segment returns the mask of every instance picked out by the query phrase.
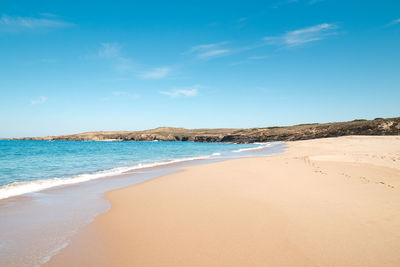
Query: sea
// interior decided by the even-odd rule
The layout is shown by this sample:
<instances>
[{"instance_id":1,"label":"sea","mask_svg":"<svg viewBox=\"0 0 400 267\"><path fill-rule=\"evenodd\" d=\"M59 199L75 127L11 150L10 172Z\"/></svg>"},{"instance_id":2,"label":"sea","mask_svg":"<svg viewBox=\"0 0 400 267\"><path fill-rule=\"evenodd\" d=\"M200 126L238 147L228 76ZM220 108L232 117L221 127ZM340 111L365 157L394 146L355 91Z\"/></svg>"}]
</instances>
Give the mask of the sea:
<instances>
[{"instance_id":1,"label":"sea","mask_svg":"<svg viewBox=\"0 0 400 267\"><path fill-rule=\"evenodd\" d=\"M104 199L104 194L109 191L133 185L168 174L180 171L182 167L244 157L268 155L283 152L284 144L279 142L246 144L151 141L147 142L131 141L30 141L0 140L0 266L40 266L66 246L74 234L100 214L106 212L110 207L110 203Z\"/></svg>"}]
</instances>

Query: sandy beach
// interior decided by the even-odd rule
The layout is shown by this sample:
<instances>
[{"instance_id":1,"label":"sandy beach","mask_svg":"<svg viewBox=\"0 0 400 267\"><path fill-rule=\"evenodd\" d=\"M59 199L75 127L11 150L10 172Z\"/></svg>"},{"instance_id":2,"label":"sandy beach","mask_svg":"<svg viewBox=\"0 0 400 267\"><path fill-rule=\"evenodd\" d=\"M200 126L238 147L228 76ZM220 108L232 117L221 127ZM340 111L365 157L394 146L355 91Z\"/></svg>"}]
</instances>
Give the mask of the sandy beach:
<instances>
[{"instance_id":1,"label":"sandy beach","mask_svg":"<svg viewBox=\"0 0 400 267\"><path fill-rule=\"evenodd\" d=\"M239 159L188 167L177 173L164 176L130 187L107 193L106 197L111 203L112 207L74 237L68 246L50 260L45 266L400 266L400 136L384 137L349 136L345 137L288 142L286 153L271 156Z\"/></svg>"}]
</instances>

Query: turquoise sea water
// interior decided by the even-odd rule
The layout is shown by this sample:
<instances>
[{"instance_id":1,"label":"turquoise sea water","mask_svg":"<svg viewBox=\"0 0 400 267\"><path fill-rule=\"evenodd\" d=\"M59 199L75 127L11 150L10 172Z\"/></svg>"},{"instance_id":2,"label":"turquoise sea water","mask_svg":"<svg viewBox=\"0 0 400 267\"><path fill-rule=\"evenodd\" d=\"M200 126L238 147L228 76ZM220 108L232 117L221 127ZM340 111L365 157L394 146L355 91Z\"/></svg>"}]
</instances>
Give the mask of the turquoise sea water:
<instances>
[{"instance_id":1,"label":"turquoise sea water","mask_svg":"<svg viewBox=\"0 0 400 267\"><path fill-rule=\"evenodd\" d=\"M36 141L0 141L0 266L40 266L68 245L73 236L96 217L110 208L110 204L103 196L107 192L144 182L167 174L179 172L182 167L242 157L270 155L284 151L284 144L278 142L257 144L198 143L188 142L110 142Z\"/></svg>"},{"instance_id":2,"label":"turquoise sea water","mask_svg":"<svg viewBox=\"0 0 400 267\"><path fill-rule=\"evenodd\" d=\"M83 142L77 141L12 141L2 140L0 144L0 199L18 195L56 186L81 182L122 173L134 169L177 161L190 160L226 155L235 151L251 148L259 147L260 144L201 143L187 142L106 142L90 141Z\"/></svg>"}]
</instances>

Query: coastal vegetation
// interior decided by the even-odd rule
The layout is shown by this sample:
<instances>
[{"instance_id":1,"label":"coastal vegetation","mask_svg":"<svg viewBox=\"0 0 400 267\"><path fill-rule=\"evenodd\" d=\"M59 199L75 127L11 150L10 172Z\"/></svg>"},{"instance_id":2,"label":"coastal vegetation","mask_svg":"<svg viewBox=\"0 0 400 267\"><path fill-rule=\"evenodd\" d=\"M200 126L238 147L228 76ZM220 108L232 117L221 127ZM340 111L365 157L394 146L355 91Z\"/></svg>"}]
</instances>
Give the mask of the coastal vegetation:
<instances>
[{"instance_id":1,"label":"coastal vegetation","mask_svg":"<svg viewBox=\"0 0 400 267\"><path fill-rule=\"evenodd\" d=\"M155 129L140 131L98 131L67 135L40 137L31 137L17 138L12 140L41 140L54 141L58 140L79 141L183 141L206 142L225 142L246 143L280 141L290 141L343 136L352 135L400 135L400 117L394 118L377 118L373 120L364 120L360 119L344 122L301 124L293 126L259 128L239 129L229 129L225 128L217 129L191 129L167 127L160 127Z\"/></svg>"}]
</instances>

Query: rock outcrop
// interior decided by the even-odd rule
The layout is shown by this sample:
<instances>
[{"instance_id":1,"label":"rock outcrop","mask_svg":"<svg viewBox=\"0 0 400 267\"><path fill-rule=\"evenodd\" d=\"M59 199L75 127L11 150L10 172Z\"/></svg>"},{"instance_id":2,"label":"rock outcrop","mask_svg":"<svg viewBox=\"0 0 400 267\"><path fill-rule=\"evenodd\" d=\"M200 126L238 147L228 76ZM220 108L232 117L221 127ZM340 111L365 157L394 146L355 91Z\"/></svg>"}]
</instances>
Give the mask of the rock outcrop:
<instances>
[{"instance_id":1,"label":"rock outcrop","mask_svg":"<svg viewBox=\"0 0 400 267\"><path fill-rule=\"evenodd\" d=\"M400 117L387 119L379 118L372 120L357 120L345 122L305 124L292 126L243 129L192 129L163 127L142 131L126 131L90 132L68 135L41 137L31 137L12 139L15 140L42 140L97 141L106 141L110 140L117 141L152 141L156 140L165 141L183 141L206 142L225 142L246 143L276 141L289 141L341 136L350 135L400 135Z\"/></svg>"}]
</instances>

